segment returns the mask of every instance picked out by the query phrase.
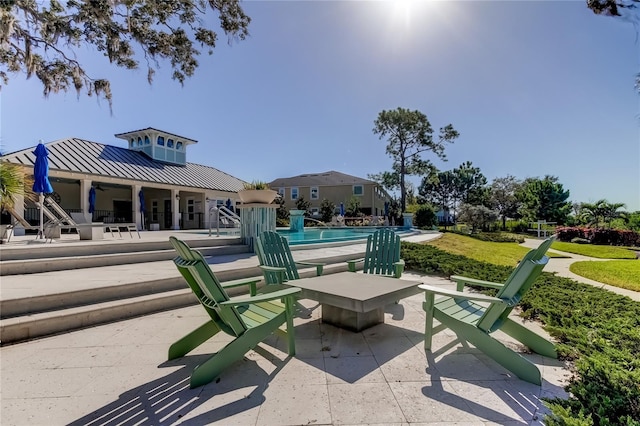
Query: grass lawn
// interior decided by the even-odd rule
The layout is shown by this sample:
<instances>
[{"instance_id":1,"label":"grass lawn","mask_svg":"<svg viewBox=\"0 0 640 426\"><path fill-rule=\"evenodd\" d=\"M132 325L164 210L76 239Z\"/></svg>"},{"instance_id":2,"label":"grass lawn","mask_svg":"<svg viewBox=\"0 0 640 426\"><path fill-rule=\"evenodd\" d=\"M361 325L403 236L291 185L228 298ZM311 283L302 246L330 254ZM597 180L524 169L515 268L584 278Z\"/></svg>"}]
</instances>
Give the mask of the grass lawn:
<instances>
[{"instance_id":1,"label":"grass lawn","mask_svg":"<svg viewBox=\"0 0 640 426\"><path fill-rule=\"evenodd\" d=\"M633 251L619 247L587 244L580 244L555 241L550 248L562 251L596 258L609 259L635 259L637 255Z\"/></svg>"},{"instance_id":2,"label":"grass lawn","mask_svg":"<svg viewBox=\"0 0 640 426\"><path fill-rule=\"evenodd\" d=\"M515 266L519 260L523 258L530 249L520 246L516 243L494 242L489 242L481 241L477 239L453 233L444 233L442 237L427 243L441 250L451 253L465 256L479 261L483 261L498 265Z\"/></svg>"},{"instance_id":3,"label":"grass lawn","mask_svg":"<svg viewBox=\"0 0 640 426\"><path fill-rule=\"evenodd\" d=\"M640 291L640 260L612 260L610 261L587 261L577 262L570 265L570 271L581 276L604 283L622 288L636 291Z\"/></svg>"}]
</instances>

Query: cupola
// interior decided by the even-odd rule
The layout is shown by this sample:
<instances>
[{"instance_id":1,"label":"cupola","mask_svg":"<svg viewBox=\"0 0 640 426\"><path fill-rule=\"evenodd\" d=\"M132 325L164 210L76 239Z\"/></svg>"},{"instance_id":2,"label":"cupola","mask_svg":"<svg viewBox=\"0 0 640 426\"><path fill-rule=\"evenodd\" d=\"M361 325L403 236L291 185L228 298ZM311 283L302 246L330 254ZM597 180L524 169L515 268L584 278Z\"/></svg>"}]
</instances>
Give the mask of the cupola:
<instances>
[{"instance_id":1,"label":"cupola","mask_svg":"<svg viewBox=\"0 0 640 426\"><path fill-rule=\"evenodd\" d=\"M142 152L154 160L179 165L186 165L186 149L187 145L194 144L198 141L153 128L148 128L139 130L117 134L114 136L128 141L128 149Z\"/></svg>"}]
</instances>

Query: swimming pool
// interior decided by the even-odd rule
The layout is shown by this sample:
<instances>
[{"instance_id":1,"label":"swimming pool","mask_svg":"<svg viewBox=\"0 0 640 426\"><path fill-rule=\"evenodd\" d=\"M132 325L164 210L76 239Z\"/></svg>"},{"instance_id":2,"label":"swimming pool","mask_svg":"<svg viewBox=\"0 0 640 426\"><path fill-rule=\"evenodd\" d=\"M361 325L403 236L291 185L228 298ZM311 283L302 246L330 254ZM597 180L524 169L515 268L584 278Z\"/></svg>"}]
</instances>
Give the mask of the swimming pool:
<instances>
[{"instance_id":1,"label":"swimming pool","mask_svg":"<svg viewBox=\"0 0 640 426\"><path fill-rule=\"evenodd\" d=\"M312 228L304 228L304 232L292 231L288 229L278 229L277 232L288 240L290 245L311 244L347 241L365 239L379 228L375 227L351 227L333 228L316 227ZM401 234L409 231L401 227L393 227L392 229Z\"/></svg>"}]
</instances>

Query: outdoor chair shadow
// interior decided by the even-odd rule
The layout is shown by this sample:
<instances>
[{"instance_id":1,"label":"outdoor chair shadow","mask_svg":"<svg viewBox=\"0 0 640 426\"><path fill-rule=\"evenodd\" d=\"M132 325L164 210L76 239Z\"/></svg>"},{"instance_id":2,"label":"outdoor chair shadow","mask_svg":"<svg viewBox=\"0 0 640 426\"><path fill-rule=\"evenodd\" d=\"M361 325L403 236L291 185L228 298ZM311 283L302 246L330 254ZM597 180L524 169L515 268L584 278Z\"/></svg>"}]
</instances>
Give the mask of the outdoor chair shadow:
<instances>
[{"instance_id":1,"label":"outdoor chair shadow","mask_svg":"<svg viewBox=\"0 0 640 426\"><path fill-rule=\"evenodd\" d=\"M425 371L430 380L430 386L422 387L422 393L426 398L467 412L472 415L501 424L521 423L526 424L543 424L543 418L549 411L542 401L543 397L566 396L564 389L543 379L542 387L519 379L484 355L468 345L465 341L455 338L435 352L426 351L427 365ZM558 366L562 366L562 361L552 360ZM437 360L438 356L447 353ZM452 352L448 352L457 346Z\"/></svg>"},{"instance_id":2,"label":"outdoor chair shadow","mask_svg":"<svg viewBox=\"0 0 640 426\"><path fill-rule=\"evenodd\" d=\"M70 426L97 424L116 424L125 426L171 424L200 425L221 420L261 405L265 399L263 395L270 382L287 363L291 357L280 359L274 358L272 354L258 346L254 350L263 358L272 363L276 368L268 375L263 368L259 367L257 362L246 357L230 366L219 377L209 384L192 389L188 385L194 367L210 358L210 354L189 355L160 364L158 368L182 367L167 375L129 390L120 395L118 399L70 423ZM203 413L199 413L191 418L184 418L213 397L245 388L253 388L250 392L237 399Z\"/></svg>"}]
</instances>

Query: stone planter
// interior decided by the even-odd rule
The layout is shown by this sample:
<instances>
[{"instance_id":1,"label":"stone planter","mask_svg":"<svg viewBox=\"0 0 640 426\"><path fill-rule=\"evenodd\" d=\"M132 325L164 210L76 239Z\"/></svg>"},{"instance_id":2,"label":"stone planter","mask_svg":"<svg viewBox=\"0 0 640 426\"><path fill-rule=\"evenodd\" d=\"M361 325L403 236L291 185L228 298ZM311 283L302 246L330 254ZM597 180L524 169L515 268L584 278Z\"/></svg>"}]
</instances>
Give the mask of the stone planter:
<instances>
[{"instance_id":1,"label":"stone planter","mask_svg":"<svg viewBox=\"0 0 640 426\"><path fill-rule=\"evenodd\" d=\"M263 190L248 189L244 190L241 190L237 193L241 201L246 204L251 203L257 203L270 204L276 198L277 192L273 190Z\"/></svg>"}]
</instances>

